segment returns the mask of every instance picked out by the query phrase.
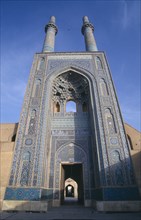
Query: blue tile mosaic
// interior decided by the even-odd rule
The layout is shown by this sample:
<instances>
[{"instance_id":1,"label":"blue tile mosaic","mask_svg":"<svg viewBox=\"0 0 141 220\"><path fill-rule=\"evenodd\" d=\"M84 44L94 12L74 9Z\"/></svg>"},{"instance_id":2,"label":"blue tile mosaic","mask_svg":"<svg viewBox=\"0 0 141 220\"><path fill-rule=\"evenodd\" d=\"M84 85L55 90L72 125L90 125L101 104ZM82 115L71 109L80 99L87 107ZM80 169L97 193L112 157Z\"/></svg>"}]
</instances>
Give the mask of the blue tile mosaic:
<instances>
[{"instance_id":1,"label":"blue tile mosaic","mask_svg":"<svg viewBox=\"0 0 141 220\"><path fill-rule=\"evenodd\" d=\"M53 199L53 190L51 189L43 189L42 192L42 198L41 196L42 200L48 200Z\"/></svg>"},{"instance_id":2,"label":"blue tile mosaic","mask_svg":"<svg viewBox=\"0 0 141 220\"><path fill-rule=\"evenodd\" d=\"M5 198L3 199L8 200L40 200L41 198L41 189L38 188L34 189L36 188L8 188L7 186L5 194Z\"/></svg>"},{"instance_id":3,"label":"blue tile mosaic","mask_svg":"<svg viewBox=\"0 0 141 220\"><path fill-rule=\"evenodd\" d=\"M136 187L123 187L119 188L115 187L116 188L100 188L92 191L92 199L98 200L109 201L128 201L139 200L141 199L139 195L138 188Z\"/></svg>"},{"instance_id":4,"label":"blue tile mosaic","mask_svg":"<svg viewBox=\"0 0 141 220\"><path fill-rule=\"evenodd\" d=\"M139 191L138 193L138 188L136 187L125 187L127 188L121 187L123 188L104 188L103 191L103 200L118 201L118 200L121 201L136 200L140 200Z\"/></svg>"}]
</instances>

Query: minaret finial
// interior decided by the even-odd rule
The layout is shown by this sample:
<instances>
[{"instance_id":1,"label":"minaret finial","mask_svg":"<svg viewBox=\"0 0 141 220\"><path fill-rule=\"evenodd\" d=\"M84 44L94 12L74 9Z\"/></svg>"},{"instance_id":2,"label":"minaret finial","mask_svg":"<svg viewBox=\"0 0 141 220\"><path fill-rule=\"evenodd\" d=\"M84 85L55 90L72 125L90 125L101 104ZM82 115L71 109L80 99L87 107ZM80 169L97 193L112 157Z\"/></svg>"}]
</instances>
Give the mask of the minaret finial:
<instances>
[{"instance_id":1,"label":"minaret finial","mask_svg":"<svg viewBox=\"0 0 141 220\"><path fill-rule=\"evenodd\" d=\"M83 23L89 23L89 20L87 16L84 16L83 19Z\"/></svg>"},{"instance_id":2,"label":"minaret finial","mask_svg":"<svg viewBox=\"0 0 141 220\"><path fill-rule=\"evenodd\" d=\"M55 24L55 16L51 16L50 18L50 22Z\"/></svg>"},{"instance_id":3,"label":"minaret finial","mask_svg":"<svg viewBox=\"0 0 141 220\"><path fill-rule=\"evenodd\" d=\"M97 47L93 33L94 31L94 27L89 21L88 17L86 16L84 16L83 19L83 25L81 30L83 35L84 35L85 41L86 51L97 51Z\"/></svg>"},{"instance_id":4,"label":"minaret finial","mask_svg":"<svg viewBox=\"0 0 141 220\"><path fill-rule=\"evenodd\" d=\"M52 52L54 51L55 37L56 33L57 35L58 30L56 25L55 24L55 18L56 17L52 16L51 15L49 23L45 26L45 31L46 35L44 43L42 52L44 53L45 52Z\"/></svg>"}]
</instances>

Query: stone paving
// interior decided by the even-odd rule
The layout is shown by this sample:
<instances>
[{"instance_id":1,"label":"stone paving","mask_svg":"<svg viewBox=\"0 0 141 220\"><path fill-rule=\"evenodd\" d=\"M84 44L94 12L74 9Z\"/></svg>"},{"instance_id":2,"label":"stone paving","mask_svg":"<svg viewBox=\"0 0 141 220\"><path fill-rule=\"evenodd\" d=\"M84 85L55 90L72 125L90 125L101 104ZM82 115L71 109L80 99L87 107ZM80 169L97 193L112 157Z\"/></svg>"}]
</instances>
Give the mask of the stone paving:
<instances>
[{"instance_id":1,"label":"stone paving","mask_svg":"<svg viewBox=\"0 0 141 220\"><path fill-rule=\"evenodd\" d=\"M82 206L76 206L64 205L58 208L52 208L46 213L37 213L29 212L31 213L25 212L3 212L1 213L1 217L0 219L2 220L6 219L7 220L73 220L71 219L79 220L77 219L86 220L141 220L141 213L100 213L91 208L85 208Z\"/></svg>"}]
</instances>

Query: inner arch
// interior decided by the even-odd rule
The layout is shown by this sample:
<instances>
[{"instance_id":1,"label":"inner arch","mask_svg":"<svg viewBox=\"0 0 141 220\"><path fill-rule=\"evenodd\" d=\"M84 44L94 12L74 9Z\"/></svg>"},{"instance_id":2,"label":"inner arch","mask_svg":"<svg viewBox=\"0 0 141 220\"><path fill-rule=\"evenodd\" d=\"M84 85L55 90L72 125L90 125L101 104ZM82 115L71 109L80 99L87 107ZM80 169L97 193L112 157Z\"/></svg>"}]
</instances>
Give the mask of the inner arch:
<instances>
[{"instance_id":1,"label":"inner arch","mask_svg":"<svg viewBox=\"0 0 141 220\"><path fill-rule=\"evenodd\" d=\"M66 104L66 112L76 112L77 111L76 107L76 103L73 101L69 100Z\"/></svg>"},{"instance_id":2,"label":"inner arch","mask_svg":"<svg viewBox=\"0 0 141 220\"><path fill-rule=\"evenodd\" d=\"M55 78L54 82L53 83L52 94L52 98L54 102L56 102L61 103L71 101L69 100L76 102L87 102L88 100L88 98L89 88L87 79L83 76L75 72L71 71L66 71L68 72L63 73Z\"/></svg>"}]
</instances>

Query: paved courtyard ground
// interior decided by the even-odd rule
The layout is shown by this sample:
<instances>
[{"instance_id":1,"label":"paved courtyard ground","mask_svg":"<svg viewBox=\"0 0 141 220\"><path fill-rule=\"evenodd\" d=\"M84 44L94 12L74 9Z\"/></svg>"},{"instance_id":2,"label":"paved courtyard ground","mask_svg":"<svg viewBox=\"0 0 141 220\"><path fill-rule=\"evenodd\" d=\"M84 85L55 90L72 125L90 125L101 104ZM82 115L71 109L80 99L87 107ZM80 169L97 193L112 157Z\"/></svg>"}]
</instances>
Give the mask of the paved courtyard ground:
<instances>
[{"instance_id":1,"label":"paved courtyard ground","mask_svg":"<svg viewBox=\"0 0 141 220\"><path fill-rule=\"evenodd\" d=\"M1 215L1 220L46 220L73 220L71 219L80 220L105 220L141 220L141 213L100 213L91 208L85 208L82 206L62 206L58 208L54 208L50 209L47 213L38 213L14 212L2 212Z\"/></svg>"}]
</instances>

